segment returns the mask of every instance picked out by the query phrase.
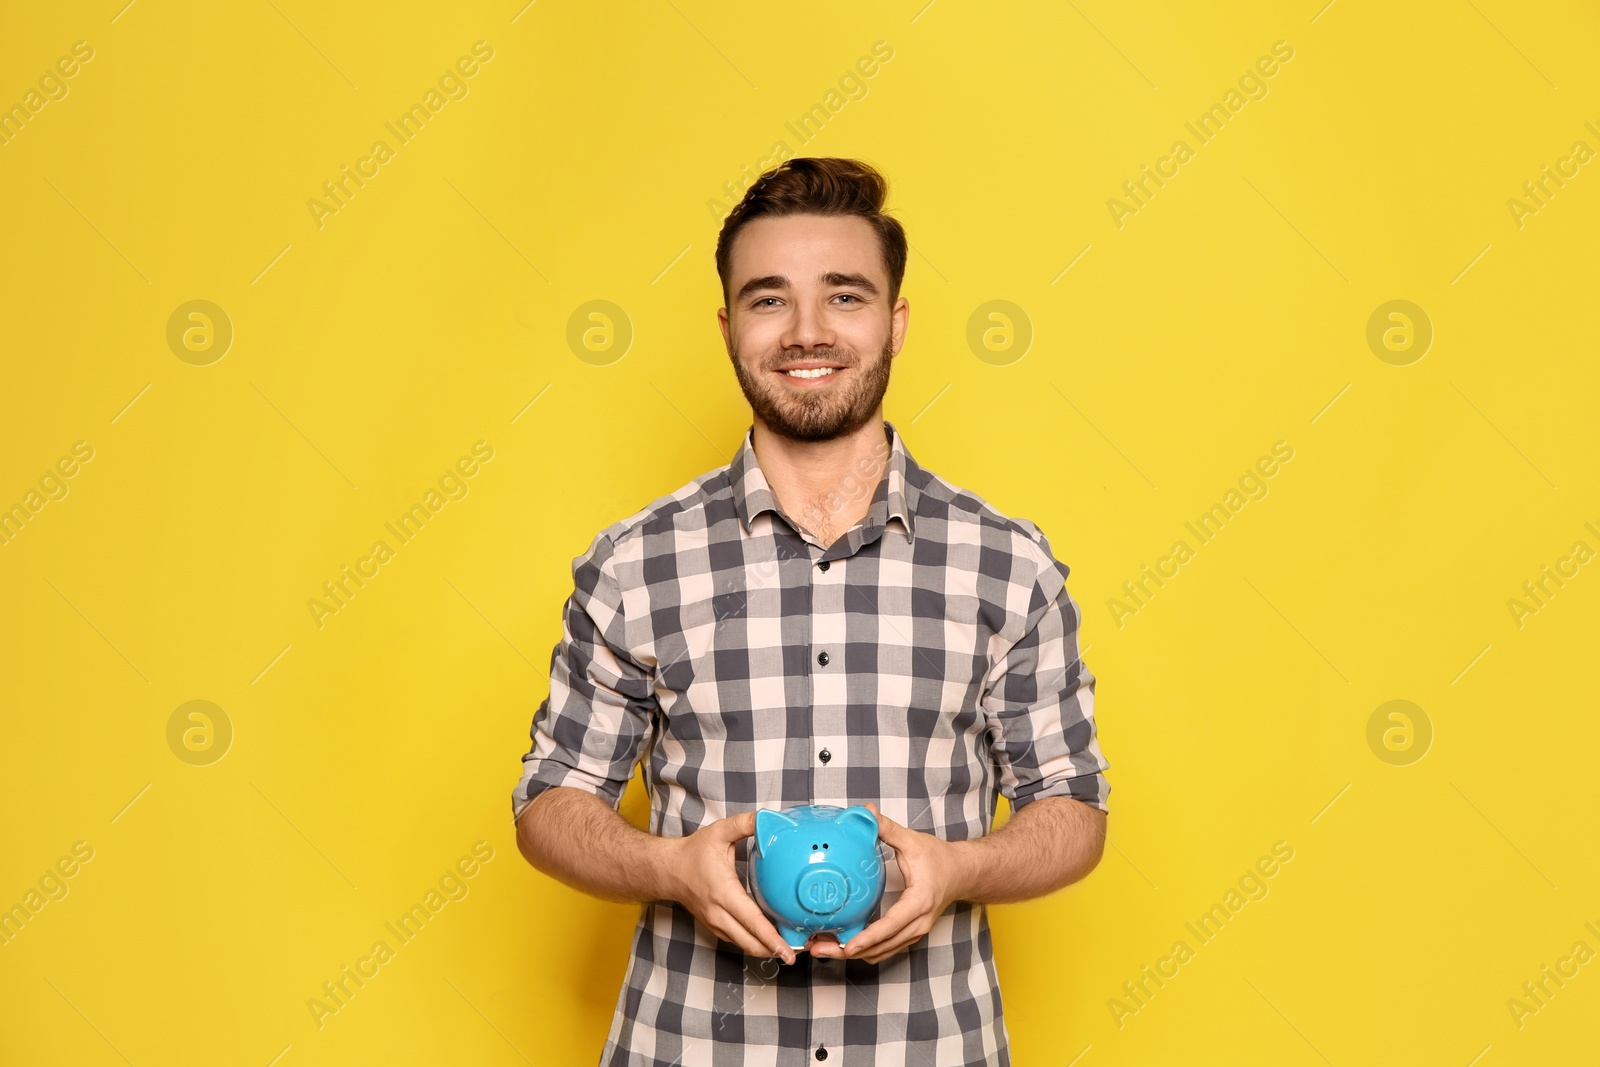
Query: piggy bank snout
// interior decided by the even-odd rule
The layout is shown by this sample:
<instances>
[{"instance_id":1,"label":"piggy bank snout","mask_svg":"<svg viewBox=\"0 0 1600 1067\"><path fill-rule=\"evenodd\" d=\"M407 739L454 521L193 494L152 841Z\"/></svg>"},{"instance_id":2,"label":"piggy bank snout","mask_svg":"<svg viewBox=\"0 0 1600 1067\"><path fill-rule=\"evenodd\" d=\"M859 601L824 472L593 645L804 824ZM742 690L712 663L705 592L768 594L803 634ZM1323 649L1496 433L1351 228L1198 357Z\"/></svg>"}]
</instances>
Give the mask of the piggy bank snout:
<instances>
[{"instance_id":1,"label":"piggy bank snout","mask_svg":"<svg viewBox=\"0 0 1600 1067\"><path fill-rule=\"evenodd\" d=\"M849 898L849 883L843 872L830 866L814 866L802 873L797 886L797 894L801 905L814 915L824 916L833 914L842 908Z\"/></svg>"}]
</instances>

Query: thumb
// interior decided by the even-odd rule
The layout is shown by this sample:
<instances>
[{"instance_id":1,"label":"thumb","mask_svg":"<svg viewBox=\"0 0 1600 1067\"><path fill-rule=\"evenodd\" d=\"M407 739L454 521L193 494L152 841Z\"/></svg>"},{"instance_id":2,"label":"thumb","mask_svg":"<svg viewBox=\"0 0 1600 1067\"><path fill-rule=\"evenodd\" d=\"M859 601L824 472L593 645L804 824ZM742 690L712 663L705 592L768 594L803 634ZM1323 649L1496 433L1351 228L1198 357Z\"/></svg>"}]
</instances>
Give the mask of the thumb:
<instances>
[{"instance_id":1,"label":"thumb","mask_svg":"<svg viewBox=\"0 0 1600 1067\"><path fill-rule=\"evenodd\" d=\"M729 840L733 841L752 836L755 831L756 813L752 810L739 813L722 820L723 836Z\"/></svg>"},{"instance_id":2,"label":"thumb","mask_svg":"<svg viewBox=\"0 0 1600 1067\"><path fill-rule=\"evenodd\" d=\"M903 839L908 830L890 817L877 810L876 806L870 801L865 804L878 819L879 829L879 837L884 841L892 846Z\"/></svg>"}]
</instances>

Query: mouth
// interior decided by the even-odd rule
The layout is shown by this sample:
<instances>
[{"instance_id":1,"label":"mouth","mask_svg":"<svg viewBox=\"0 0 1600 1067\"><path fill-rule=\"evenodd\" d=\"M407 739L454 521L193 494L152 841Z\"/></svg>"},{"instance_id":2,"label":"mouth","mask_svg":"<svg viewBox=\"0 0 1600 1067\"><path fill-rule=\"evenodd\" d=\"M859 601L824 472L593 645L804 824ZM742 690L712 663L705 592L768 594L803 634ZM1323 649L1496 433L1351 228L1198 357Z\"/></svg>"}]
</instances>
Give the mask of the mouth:
<instances>
[{"instance_id":1,"label":"mouth","mask_svg":"<svg viewBox=\"0 0 1600 1067\"><path fill-rule=\"evenodd\" d=\"M839 365L814 362L796 364L776 369L775 372L794 382L821 382L834 376L846 368Z\"/></svg>"}]
</instances>

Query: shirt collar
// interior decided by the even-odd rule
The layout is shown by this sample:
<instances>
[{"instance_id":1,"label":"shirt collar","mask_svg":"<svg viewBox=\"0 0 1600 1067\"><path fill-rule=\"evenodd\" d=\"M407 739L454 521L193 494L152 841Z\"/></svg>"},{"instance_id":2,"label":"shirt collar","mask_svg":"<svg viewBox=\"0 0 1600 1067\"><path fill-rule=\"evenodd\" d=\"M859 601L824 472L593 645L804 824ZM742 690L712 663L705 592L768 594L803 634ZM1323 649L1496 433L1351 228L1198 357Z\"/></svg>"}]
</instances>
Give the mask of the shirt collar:
<instances>
[{"instance_id":1,"label":"shirt collar","mask_svg":"<svg viewBox=\"0 0 1600 1067\"><path fill-rule=\"evenodd\" d=\"M886 468L876 487L871 507L866 518L867 526L886 525L889 519L900 518L908 543L914 537L914 517L920 494L913 477L920 470L893 425L885 420L884 425L889 452ZM750 530L754 519L769 509L793 525L778 505L776 497L759 465L753 449L753 427L746 432L739 450L729 465L729 475L735 507L746 531Z\"/></svg>"}]
</instances>

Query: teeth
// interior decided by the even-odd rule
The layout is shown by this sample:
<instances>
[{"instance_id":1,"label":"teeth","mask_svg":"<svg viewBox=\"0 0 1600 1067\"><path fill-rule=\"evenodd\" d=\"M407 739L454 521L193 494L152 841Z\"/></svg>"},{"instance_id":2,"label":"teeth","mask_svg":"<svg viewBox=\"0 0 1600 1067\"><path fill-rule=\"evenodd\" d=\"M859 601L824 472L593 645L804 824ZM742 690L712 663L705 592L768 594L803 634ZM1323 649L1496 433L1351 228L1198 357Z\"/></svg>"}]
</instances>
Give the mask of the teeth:
<instances>
[{"instance_id":1,"label":"teeth","mask_svg":"<svg viewBox=\"0 0 1600 1067\"><path fill-rule=\"evenodd\" d=\"M833 373L835 368L817 368L815 369L800 369L785 371L788 376L800 378L809 379L819 378L827 375Z\"/></svg>"}]
</instances>

